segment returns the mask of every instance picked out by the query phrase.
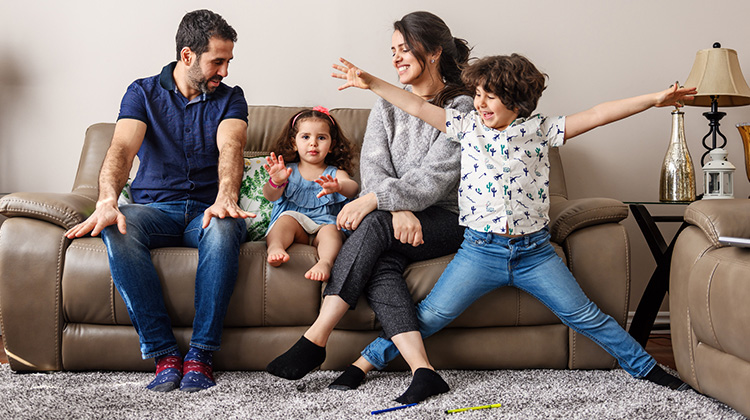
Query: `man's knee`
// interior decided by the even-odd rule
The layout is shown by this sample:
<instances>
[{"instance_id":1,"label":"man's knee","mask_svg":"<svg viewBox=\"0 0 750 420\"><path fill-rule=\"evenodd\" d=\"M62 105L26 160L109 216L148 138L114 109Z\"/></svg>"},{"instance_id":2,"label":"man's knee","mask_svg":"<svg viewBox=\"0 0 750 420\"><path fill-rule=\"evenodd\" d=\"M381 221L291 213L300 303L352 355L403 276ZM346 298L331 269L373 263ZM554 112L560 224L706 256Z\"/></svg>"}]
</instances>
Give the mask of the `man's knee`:
<instances>
[{"instance_id":1,"label":"man's knee","mask_svg":"<svg viewBox=\"0 0 750 420\"><path fill-rule=\"evenodd\" d=\"M239 243L243 241L246 233L246 224L244 219L226 218L222 219L213 217L211 220L208 227L204 229L203 238L204 240L208 239L210 241L214 239L220 241L235 240Z\"/></svg>"}]
</instances>

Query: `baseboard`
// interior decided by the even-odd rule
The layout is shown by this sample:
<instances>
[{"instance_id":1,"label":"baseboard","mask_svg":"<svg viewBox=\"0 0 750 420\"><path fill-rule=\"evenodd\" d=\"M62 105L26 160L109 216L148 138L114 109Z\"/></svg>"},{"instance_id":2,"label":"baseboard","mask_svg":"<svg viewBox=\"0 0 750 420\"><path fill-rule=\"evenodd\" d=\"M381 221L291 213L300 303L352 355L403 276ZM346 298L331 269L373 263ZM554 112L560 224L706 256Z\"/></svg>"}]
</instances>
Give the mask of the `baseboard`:
<instances>
[{"instance_id":1,"label":"baseboard","mask_svg":"<svg viewBox=\"0 0 750 420\"><path fill-rule=\"evenodd\" d=\"M652 330L652 333L670 334L670 315L669 311L658 311ZM634 315L635 311L628 311L627 328L628 331L631 325Z\"/></svg>"}]
</instances>

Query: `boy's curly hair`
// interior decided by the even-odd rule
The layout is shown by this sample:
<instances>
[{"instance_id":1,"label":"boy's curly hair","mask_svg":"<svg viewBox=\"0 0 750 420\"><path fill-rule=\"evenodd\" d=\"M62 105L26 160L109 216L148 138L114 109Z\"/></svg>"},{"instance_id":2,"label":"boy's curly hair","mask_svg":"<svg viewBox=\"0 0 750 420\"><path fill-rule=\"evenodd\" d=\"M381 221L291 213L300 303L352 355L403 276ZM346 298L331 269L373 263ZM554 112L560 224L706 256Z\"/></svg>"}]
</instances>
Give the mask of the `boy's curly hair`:
<instances>
[{"instance_id":1,"label":"boy's curly hair","mask_svg":"<svg viewBox=\"0 0 750 420\"><path fill-rule=\"evenodd\" d=\"M529 117L535 109L544 89L547 75L541 72L524 56L515 53L509 56L489 56L471 62L462 72L462 79L465 85L472 90L480 86L487 92L497 96L508 109L518 113L519 117Z\"/></svg>"},{"instance_id":2,"label":"boy's curly hair","mask_svg":"<svg viewBox=\"0 0 750 420\"><path fill-rule=\"evenodd\" d=\"M295 114L288 122L277 138L273 150L278 155L283 156L285 162L299 162L300 158L298 153L295 149L295 138L298 132L299 126L302 121L310 119L317 119L326 122L329 128L332 144L328 154L326 156L324 162L329 165L345 171L350 175L354 175L354 160L356 153L352 144L339 128L339 125L332 116L313 109L308 109Z\"/></svg>"}]
</instances>

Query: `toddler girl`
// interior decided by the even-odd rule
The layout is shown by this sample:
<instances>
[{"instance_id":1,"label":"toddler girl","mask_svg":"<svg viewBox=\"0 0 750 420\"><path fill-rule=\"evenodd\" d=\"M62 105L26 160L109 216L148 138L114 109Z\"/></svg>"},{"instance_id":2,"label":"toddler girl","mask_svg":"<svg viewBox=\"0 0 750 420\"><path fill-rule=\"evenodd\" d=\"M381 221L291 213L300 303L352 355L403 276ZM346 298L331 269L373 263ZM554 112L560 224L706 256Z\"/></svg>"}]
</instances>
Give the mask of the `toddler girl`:
<instances>
[{"instance_id":1,"label":"toddler girl","mask_svg":"<svg viewBox=\"0 0 750 420\"><path fill-rule=\"evenodd\" d=\"M316 107L298 113L291 118L279 137L272 153L264 166L270 177L263 189L264 197L274 204L266 240L269 264L276 267L289 260L289 255L285 250L293 243L310 243L318 249L319 260L304 276L310 280L325 281L329 278L332 265L343 243L343 234L336 228L336 216L347 200L357 194L359 186L349 175L352 171L352 146L326 108Z\"/></svg>"}]
</instances>

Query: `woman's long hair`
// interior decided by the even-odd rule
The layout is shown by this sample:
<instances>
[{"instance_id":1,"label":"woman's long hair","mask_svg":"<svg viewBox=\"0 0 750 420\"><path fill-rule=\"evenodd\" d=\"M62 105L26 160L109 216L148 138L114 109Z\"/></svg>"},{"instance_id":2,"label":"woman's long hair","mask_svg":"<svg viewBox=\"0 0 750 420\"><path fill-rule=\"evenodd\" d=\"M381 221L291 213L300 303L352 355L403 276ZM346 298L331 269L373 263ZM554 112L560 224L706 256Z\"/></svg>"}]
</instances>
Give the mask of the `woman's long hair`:
<instances>
[{"instance_id":1,"label":"woman's long hair","mask_svg":"<svg viewBox=\"0 0 750 420\"><path fill-rule=\"evenodd\" d=\"M462 94L471 94L464 85L461 79L462 67L467 64L471 50L467 41L463 39L453 37L449 28L441 18L429 12L423 11L417 11L406 15L400 20L393 23L394 29L402 34L407 45L424 70L426 66L426 55L443 49L439 59L439 71L446 86L433 98L433 104L443 107L447 101Z\"/></svg>"}]
</instances>

